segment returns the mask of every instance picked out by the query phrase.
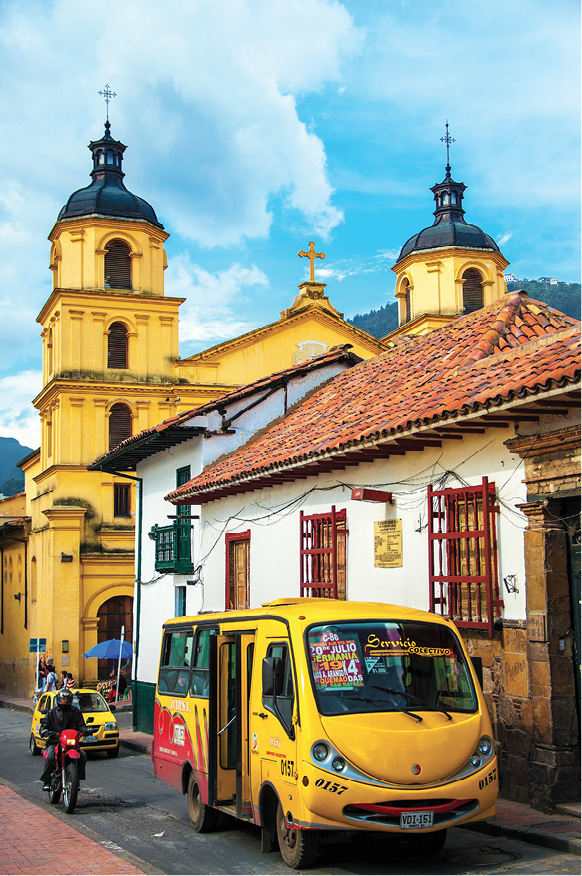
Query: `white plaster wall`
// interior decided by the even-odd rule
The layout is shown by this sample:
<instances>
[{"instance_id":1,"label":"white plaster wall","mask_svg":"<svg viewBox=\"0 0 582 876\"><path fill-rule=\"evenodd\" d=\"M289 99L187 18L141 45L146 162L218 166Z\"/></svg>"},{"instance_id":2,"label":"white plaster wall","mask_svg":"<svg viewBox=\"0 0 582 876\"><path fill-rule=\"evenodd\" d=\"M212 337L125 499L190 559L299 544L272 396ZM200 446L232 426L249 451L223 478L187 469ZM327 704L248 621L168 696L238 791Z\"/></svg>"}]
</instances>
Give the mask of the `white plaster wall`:
<instances>
[{"instance_id":1,"label":"white plaster wall","mask_svg":"<svg viewBox=\"0 0 582 876\"><path fill-rule=\"evenodd\" d=\"M347 598L401 604L427 609L429 605L428 570L427 485L431 481L436 488L441 477L449 487L480 484L484 473L495 483L499 494L501 512L498 518L499 578L502 597L505 601L504 617L525 619L525 575L523 541L525 519L515 506L524 501L523 464L519 457L510 454L503 444L511 430L488 430L484 436L470 436L461 441L444 441L441 447L365 464L346 470L212 502L202 507L198 555L203 558L202 581L198 586L206 610L223 610L225 605L225 533L251 530L250 558L251 606L255 607L272 599L299 595L299 510L309 513L326 512L334 503L337 511L346 508L348 529ZM374 568L374 520L402 518L404 563L402 568L386 569ZM361 486L377 487L393 493L393 505L351 501L351 489ZM509 594L503 584L503 576L516 575L518 592Z\"/></svg>"}]
</instances>

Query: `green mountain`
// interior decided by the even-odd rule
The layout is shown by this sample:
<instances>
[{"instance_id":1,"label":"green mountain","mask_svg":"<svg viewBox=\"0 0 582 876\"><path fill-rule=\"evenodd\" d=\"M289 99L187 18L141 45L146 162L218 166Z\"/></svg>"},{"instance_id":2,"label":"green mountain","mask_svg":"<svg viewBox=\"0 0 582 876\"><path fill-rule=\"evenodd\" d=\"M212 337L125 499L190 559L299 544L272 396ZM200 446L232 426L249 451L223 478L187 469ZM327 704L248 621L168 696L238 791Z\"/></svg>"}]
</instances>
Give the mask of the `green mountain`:
<instances>
[{"instance_id":1,"label":"green mountain","mask_svg":"<svg viewBox=\"0 0 582 876\"><path fill-rule=\"evenodd\" d=\"M559 283L552 285L539 281L523 279L508 283L508 292L523 288L533 298L541 301L569 316L581 320L581 285L577 283ZM356 314L349 322L379 339L398 327L398 313L397 302L384 305L377 310L373 310L364 314Z\"/></svg>"},{"instance_id":2,"label":"green mountain","mask_svg":"<svg viewBox=\"0 0 582 876\"><path fill-rule=\"evenodd\" d=\"M16 468L17 463L31 452L32 448L22 446L15 438L0 437L0 494L7 496L13 495L24 490L24 476L20 469Z\"/></svg>"}]
</instances>

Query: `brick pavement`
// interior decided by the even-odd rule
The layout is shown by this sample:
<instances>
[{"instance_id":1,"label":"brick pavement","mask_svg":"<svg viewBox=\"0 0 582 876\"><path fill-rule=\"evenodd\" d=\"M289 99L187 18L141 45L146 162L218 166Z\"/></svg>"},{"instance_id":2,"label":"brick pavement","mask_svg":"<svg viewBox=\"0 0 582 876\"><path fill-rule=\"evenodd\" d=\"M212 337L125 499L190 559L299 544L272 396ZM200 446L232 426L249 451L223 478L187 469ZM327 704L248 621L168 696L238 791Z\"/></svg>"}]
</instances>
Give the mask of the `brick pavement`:
<instances>
[{"instance_id":1,"label":"brick pavement","mask_svg":"<svg viewBox=\"0 0 582 876\"><path fill-rule=\"evenodd\" d=\"M0 874L64 874L113 874L144 874L144 870L139 869L105 848L56 816L23 798L0 780L0 822L2 826L0 833Z\"/></svg>"}]
</instances>

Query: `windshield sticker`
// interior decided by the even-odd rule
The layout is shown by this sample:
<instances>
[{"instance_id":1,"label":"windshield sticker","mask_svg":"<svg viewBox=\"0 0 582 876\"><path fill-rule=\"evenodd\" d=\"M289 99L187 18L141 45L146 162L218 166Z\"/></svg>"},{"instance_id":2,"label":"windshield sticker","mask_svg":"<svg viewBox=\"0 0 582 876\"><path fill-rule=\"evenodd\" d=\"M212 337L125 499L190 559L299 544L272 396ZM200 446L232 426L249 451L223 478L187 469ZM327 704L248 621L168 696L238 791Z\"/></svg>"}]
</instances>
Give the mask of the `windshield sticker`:
<instances>
[{"instance_id":1,"label":"windshield sticker","mask_svg":"<svg viewBox=\"0 0 582 876\"><path fill-rule=\"evenodd\" d=\"M388 672L387 666L383 655L381 656L365 657L365 663L368 674L387 674Z\"/></svg>"},{"instance_id":2,"label":"windshield sticker","mask_svg":"<svg viewBox=\"0 0 582 876\"><path fill-rule=\"evenodd\" d=\"M321 690L340 689L344 690L364 686L362 671L355 640L340 640L338 636L334 636L327 634L316 644L310 644L310 649L314 680L317 688Z\"/></svg>"},{"instance_id":3,"label":"windshield sticker","mask_svg":"<svg viewBox=\"0 0 582 876\"><path fill-rule=\"evenodd\" d=\"M393 640L389 639L381 639L375 634L369 634L368 639L364 647L366 657L379 657L391 654L415 654L420 656L439 657L437 656L450 657L454 656L450 648L443 648L417 645L417 643L409 638L403 639L401 638Z\"/></svg>"}]
</instances>

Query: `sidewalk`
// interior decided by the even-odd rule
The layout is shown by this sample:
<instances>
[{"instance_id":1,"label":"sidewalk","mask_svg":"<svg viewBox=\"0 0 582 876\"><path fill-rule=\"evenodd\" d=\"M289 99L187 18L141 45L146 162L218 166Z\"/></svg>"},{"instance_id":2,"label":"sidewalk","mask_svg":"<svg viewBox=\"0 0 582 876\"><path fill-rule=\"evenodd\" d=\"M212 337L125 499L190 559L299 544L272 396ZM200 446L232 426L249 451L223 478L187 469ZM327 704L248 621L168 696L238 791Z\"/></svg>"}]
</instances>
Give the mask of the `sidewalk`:
<instances>
[{"instance_id":1,"label":"sidewalk","mask_svg":"<svg viewBox=\"0 0 582 876\"><path fill-rule=\"evenodd\" d=\"M557 813L549 814L540 812L524 804L517 803L499 798L497 805L497 813L494 818L471 825L465 825L467 829L480 831L494 836L507 836L527 842L556 850L581 855L581 824L580 815L581 809L579 801L559 806ZM150 753L152 735L127 729L120 731L120 745L139 752ZM32 712L30 700L11 698L0 695L0 707L11 708L19 711Z\"/></svg>"},{"instance_id":2,"label":"sidewalk","mask_svg":"<svg viewBox=\"0 0 582 876\"><path fill-rule=\"evenodd\" d=\"M65 818L59 818L23 797L0 778L0 822L2 826L0 833L0 874L43 874L52 873L67 874L89 874L95 876L102 874L144 874L153 870L141 870L126 859L134 857L118 849L125 857L120 857L66 822Z\"/></svg>"}]
</instances>

